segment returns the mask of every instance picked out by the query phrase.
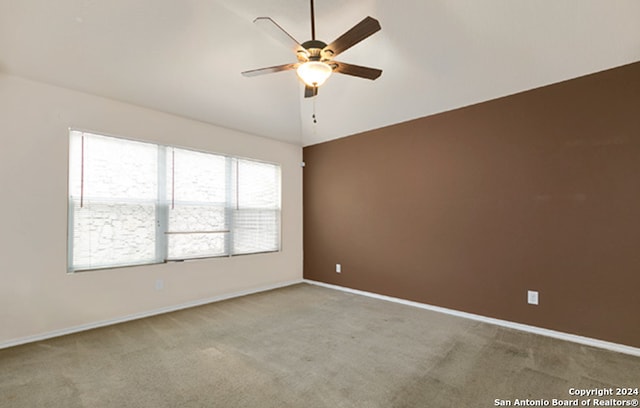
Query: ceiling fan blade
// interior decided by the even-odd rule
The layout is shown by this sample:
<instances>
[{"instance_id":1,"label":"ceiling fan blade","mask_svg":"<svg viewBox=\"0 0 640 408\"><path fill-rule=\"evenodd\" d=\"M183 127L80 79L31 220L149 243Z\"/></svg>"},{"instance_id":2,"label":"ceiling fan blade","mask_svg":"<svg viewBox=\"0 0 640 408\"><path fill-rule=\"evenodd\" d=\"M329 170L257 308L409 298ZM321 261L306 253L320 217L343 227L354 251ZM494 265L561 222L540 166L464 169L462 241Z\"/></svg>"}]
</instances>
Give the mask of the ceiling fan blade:
<instances>
[{"instance_id":1,"label":"ceiling fan blade","mask_svg":"<svg viewBox=\"0 0 640 408\"><path fill-rule=\"evenodd\" d=\"M382 70L374 68L367 67L350 64L345 63L336 61L332 61L332 64L336 66L333 71L339 73L358 77L373 80L377 79L382 73Z\"/></svg>"},{"instance_id":2,"label":"ceiling fan blade","mask_svg":"<svg viewBox=\"0 0 640 408\"><path fill-rule=\"evenodd\" d=\"M241 73L244 76L249 77L278 72L295 69L298 64L285 64L281 65L263 68L245 71Z\"/></svg>"},{"instance_id":3,"label":"ceiling fan blade","mask_svg":"<svg viewBox=\"0 0 640 408\"><path fill-rule=\"evenodd\" d=\"M259 17L254 20L254 23L261 27L265 31L271 35L271 37L278 41L296 53L302 53L306 56L308 56L308 51L293 37L277 23L269 17Z\"/></svg>"},{"instance_id":4,"label":"ceiling fan blade","mask_svg":"<svg viewBox=\"0 0 640 408\"><path fill-rule=\"evenodd\" d=\"M375 19L369 16L368 16L341 36L328 45L322 50L325 52L331 52L332 56L336 56L360 42L375 33L381 29L380 23Z\"/></svg>"},{"instance_id":5,"label":"ceiling fan blade","mask_svg":"<svg viewBox=\"0 0 640 408\"><path fill-rule=\"evenodd\" d=\"M318 87L305 86L305 90L304 97L307 98L313 97L317 96L318 92Z\"/></svg>"}]
</instances>

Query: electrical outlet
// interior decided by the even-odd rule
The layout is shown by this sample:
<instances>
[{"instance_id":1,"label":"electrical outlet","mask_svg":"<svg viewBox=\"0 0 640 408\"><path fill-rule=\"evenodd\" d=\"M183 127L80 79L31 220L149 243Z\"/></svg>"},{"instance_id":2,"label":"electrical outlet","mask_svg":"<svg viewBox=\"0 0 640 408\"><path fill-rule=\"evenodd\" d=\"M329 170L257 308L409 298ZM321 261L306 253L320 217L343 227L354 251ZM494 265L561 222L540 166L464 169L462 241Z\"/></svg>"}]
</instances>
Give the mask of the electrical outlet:
<instances>
[{"instance_id":1,"label":"electrical outlet","mask_svg":"<svg viewBox=\"0 0 640 408\"><path fill-rule=\"evenodd\" d=\"M538 291L533 291L529 290L528 293L528 304L537 305L539 304L539 295Z\"/></svg>"},{"instance_id":2,"label":"electrical outlet","mask_svg":"<svg viewBox=\"0 0 640 408\"><path fill-rule=\"evenodd\" d=\"M161 279L157 279L155 282L155 289L158 290L158 291L163 289L164 287L164 281Z\"/></svg>"},{"instance_id":3,"label":"electrical outlet","mask_svg":"<svg viewBox=\"0 0 640 408\"><path fill-rule=\"evenodd\" d=\"M336 264L336 273L341 273L341 264Z\"/></svg>"}]
</instances>

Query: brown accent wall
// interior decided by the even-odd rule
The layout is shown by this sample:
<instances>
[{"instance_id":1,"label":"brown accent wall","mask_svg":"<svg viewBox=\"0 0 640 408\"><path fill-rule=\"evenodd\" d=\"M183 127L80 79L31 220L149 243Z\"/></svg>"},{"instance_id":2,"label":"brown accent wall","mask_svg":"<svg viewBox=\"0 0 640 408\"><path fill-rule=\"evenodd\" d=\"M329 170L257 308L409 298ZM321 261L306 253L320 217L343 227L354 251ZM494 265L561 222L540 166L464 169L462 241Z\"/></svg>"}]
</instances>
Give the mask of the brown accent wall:
<instances>
[{"instance_id":1,"label":"brown accent wall","mask_svg":"<svg viewBox=\"0 0 640 408\"><path fill-rule=\"evenodd\" d=\"M594 338L640 347L640 62L626 66L440 114L304 148L304 278ZM540 291L540 306L526 304L527 289ZM335 273L335 263L342 264L342 274Z\"/></svg>"}]
</instances>

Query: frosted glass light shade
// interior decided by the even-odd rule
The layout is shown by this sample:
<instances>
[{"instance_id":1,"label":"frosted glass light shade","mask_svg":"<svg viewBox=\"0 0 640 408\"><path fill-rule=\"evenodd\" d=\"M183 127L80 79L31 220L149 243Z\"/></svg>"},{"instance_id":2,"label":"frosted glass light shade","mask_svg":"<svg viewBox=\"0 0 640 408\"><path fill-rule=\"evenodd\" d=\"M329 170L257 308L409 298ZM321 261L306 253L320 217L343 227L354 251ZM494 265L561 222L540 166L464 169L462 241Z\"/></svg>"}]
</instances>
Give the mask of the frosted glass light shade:
<instances>
[{"instance_id":1,"label":"frosted glass light shade","mask_svg":"<svg viewBox=\"0 0 640 408\"><path fill-rule=\"evenodd\" d=\"M309 61L300 65L297 69L297 74L306 85L314 87L320 87L328 78L332 72L332 68L326 63L318 61Z\"/></svg>"}]
</instances>

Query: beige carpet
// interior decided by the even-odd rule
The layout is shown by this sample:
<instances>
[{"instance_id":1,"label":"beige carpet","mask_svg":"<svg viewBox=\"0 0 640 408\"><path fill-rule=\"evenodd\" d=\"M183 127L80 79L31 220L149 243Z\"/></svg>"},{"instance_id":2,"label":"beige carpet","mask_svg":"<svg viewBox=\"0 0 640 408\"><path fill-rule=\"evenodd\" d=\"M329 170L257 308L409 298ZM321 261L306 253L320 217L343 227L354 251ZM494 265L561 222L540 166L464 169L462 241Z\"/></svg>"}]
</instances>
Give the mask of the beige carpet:
<instances>
[{"instance_id":1,"label":"beige carpet","mask_svg":"<svg viewBox=\"0 0 640 408\"><path fill-rule=\"evenodd\" d=\"M311 285L301 284L290 287L0 351L0 407L118 407L464 407L496 407L496 399L576 399L568 394L570 388L640 387L640 358L597 349Z\"/></svg>"}]
</instances>

